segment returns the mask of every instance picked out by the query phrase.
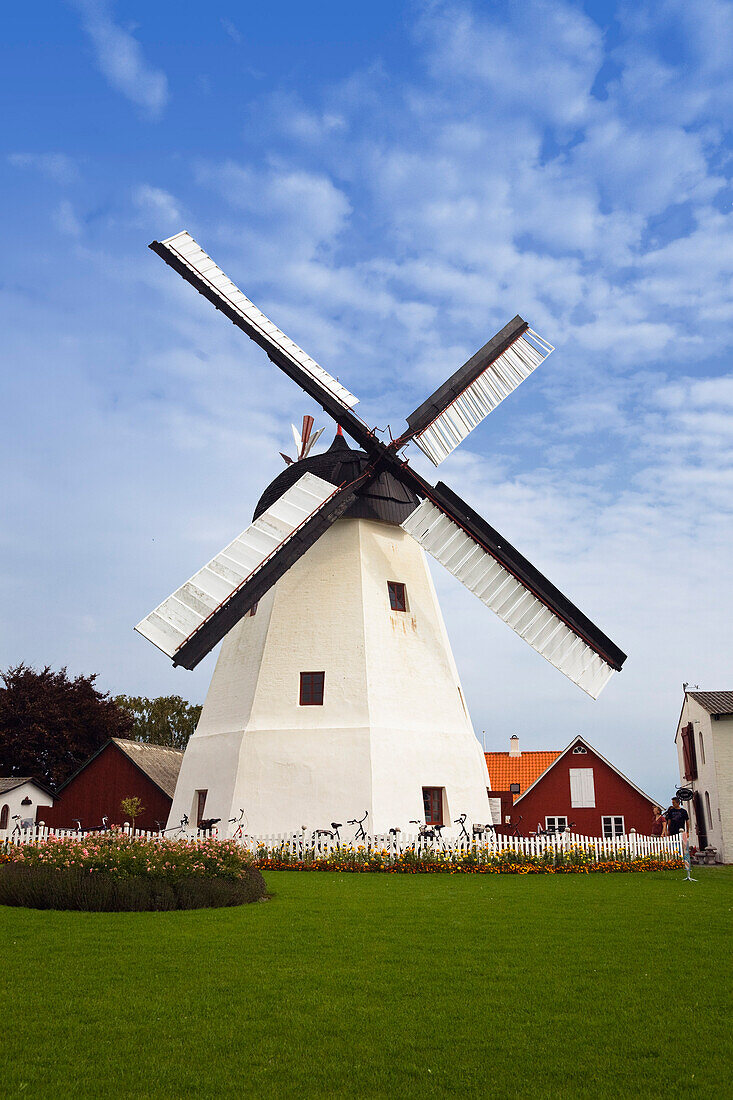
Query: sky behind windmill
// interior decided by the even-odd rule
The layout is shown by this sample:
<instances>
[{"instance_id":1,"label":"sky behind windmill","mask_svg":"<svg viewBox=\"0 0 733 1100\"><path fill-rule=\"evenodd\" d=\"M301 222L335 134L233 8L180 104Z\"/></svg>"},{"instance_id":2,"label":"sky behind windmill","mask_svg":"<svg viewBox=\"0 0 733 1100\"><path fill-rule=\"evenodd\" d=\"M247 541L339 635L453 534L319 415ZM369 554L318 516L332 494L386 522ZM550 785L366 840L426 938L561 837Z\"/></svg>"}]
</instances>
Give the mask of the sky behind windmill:
<instances>
[{"instance_id":1,"label":"sky behind windmill","mask_svg":"<svg viewBox=\"0 0 733 1100\"><path fill-rule=\"evenodd\" d=\"M268 315L361 398L360 412L371 423L401 429L404 416L516 312L558 349L440 468L440 475L511 540L630 655L626 667L595 704L542 660L445 572L434 573L477 733L498 750L515 731L526 748L562 748L579 732L648 791L666 800L677 777L673 740L684 679L714 690L733 687L733 433L731 167L733 5L715 0L621 4L513 3L159 3L44 0L4 11L2 184L6 247L2 292L2 466L0 668L22 660L92 672L109 691L204 697L214 658L191 673L178 669L131 630L136 621L249 522L259 492L281 467L292 421L314 410L298 389L145 247L186 227Z\"/></svg>"}]
</instances>

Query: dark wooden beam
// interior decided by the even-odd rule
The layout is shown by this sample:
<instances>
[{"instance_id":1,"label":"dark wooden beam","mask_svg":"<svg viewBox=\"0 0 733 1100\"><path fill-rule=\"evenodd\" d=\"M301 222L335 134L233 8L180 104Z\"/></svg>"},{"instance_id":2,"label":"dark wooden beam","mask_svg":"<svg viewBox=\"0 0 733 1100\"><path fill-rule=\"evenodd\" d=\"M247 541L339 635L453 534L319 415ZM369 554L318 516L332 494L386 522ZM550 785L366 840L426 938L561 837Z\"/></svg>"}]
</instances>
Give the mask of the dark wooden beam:
<instances>
[{"instance_id":1,"label":"dark wooden beam","mask_svg":"<svg viewBox=\"0 0 733 1100\"><path fill-rule=\"evenodd\" d=\"M440 481L433 487L405 464L401 476L404 484L422 497L430 500L486 550L577 634L581 637L614 669L620 670L627 655L616 645L506 539L446 485Z\"/></svg>"},{"instance_id":2,"label":"dark wooden beam","mask_svg":"<svg viewBox=\"0 0 733 1100\"><path fill-rule=\"evenodd\" d=\"M373 453L375 448L385 447L362 420L304 370L296 365L256 328L252 326L214 292L200 276L158 241L153 241L148 247L159 256L174 270L265 351L272 362L292 379L330 415L367 453Z\"/></svg>"},{"instance_id":3,"label":"dark wooden beam","mask_svg":"<svg viewBox=\"0 0 733 1100\"><path fill-rule=\"evenodd\" d=\"M412 413L406 418L410 431L402 437L405 441L419 433L435 420L454 399L461 393L520 336L529 328L529 324L518 315L493 337Z\"/></svg>"}]
</instances>

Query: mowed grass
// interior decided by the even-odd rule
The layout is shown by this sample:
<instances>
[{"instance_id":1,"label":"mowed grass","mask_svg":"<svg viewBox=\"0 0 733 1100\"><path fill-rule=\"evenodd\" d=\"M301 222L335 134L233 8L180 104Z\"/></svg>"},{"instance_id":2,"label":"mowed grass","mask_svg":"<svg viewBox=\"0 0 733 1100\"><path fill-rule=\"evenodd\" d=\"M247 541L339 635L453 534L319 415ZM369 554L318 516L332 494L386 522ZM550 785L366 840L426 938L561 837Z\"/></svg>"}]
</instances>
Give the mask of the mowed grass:
<instances>
[{"instance_id":1,"label":"mowed grass","mask_svg":"<svg viewBox=\"0 0 733 1100\"><path fill-rule=\"evenodd\" d=\"M683 883L682 872L560 877L401 876L279 872L266 874L273 900L235 909L164 913L90 914L0 909L4 1019L0 1034L2 1095L34 1097L328 1097L333 1096L654 1097L690 1094L717 1098L730 1095L731 869L697 869L698 883Z\"/></svg>"}]
</instances>

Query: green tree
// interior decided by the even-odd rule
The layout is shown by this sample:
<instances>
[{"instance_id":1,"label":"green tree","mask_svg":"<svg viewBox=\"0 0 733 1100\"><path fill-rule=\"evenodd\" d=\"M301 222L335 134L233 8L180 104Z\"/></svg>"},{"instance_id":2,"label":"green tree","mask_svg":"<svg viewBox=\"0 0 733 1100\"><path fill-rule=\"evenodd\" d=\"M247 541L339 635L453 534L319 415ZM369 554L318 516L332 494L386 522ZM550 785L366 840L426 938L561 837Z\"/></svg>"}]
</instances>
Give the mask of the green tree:
<instances>
[{"instance_id":1,"label":"green tree","mask_svg":"<svg viewBox=\"0 0 733 1100\"><path fill-rule=\"evenodd\" d=\"M120 806L122 814L131 819L131 830L133 835L135 831L135 819L145 812L145 808L143 806L140 798L136 796L132 796L122 800Z\"/></svg>"},{"instance_id":2,"label":"green tree","mask_svg":"<svg viewBox=\"0 0 733 1100\"><path fill-rule=\"evenodd\" d=\"M84 761L112 737L129 737L133 722L129 714L94 686L97 675L69 677L66 667L54 672L49 665L38 671L22 663L0 674L0 774L12 776L31 775L52 787L57 787L73 774Z\"/></svg>"},{"instance_id":3,"label":"green tree","mask_svg":"<svg viewBox=\"0 0 733 1100\"><path fill-rule=\"evenodd\" d=\"M132 720L132 731L130 736L137 741L181 749L184 749L197 724L202 709L200 705L190 704L181 697L176 695L152 698L118 695L114 701Z\"/></svg>"}]
</instances>

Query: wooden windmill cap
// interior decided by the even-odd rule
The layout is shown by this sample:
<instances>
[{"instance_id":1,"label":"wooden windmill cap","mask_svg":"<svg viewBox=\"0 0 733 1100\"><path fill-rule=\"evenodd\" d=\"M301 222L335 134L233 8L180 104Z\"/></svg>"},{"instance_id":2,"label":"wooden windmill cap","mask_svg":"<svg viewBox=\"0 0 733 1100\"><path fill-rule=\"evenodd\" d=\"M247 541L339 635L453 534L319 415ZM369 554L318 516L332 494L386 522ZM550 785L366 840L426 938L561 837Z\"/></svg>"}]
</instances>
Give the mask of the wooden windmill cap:
<instances>
[{"instance_id":1,"label":"wooden windmill cap","mask_svg":"<svg viewBox=\"0 0 733 1100\"><path fill-rule=\"evenodd\" d=\"M343 434L337 433L328 449L320 454L312 455L289 466L276 477L264 491L254 511L253 520L257 518L305 473L310 472L336 485L345 484L357 478L370 462L365 452L351 448ZM418 498L389 472L385 470L358 498L343 517L373 519L399 526L419 504Z\"/></svg>"}]
</instances>

